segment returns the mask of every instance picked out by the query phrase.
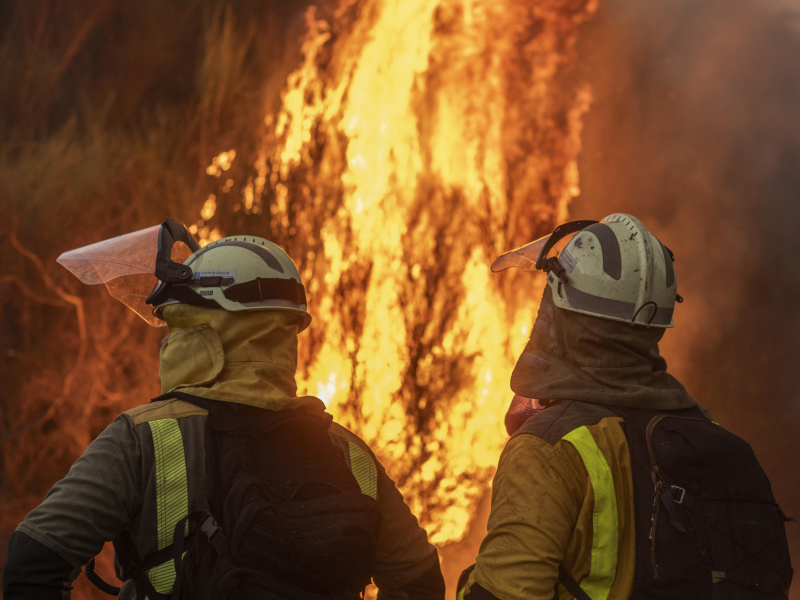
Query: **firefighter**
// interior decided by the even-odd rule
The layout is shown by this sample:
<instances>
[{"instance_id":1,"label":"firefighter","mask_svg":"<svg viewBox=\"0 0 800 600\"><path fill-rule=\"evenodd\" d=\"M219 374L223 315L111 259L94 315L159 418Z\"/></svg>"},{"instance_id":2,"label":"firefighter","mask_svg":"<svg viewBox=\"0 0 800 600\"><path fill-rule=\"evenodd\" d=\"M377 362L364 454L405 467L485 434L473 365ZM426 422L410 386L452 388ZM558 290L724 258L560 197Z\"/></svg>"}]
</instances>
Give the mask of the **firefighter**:
<instances>
[{"instance_id":1,"label":"firefighter","mask_svg":"<svg viewBox=\"0 0 800 600\"><path fill-rule=\"evenodd\" d=\"M492 266L493 272L511 268L545 272L547 283L531 337L512 372L511 387L516 394L505 423L511 436L501 456L493 485L488 531L474 565L464 571L459 582L458 600L592 600L713 598L787 598L792 573L784 528L785 517L773 499L768 481L747 443L721 428L668 370L657 346L667 328L672 327L675 302L680 302L672 253L632 215L613 214L600 221L579 221L561 225L553 234L501 256ZM548 256L555 244L575 234L557 257Z\"/></svg>"},{"instance_id":2,"label":"firefighter","mask_svg":"<svg viewBox=\"0 0 800 600\"><path fill-rule=\"evenodd\" d=\"M267 240L251 236L228 237L199 248L180 222L169 220L160 226L67 253L58 260L87 283L123 281L153 267L159 282L146 301L132 292L115 294L150 321L164 320L170 329L160 349L161 398L121 414L91 444L39 506L30 512L12 537L2 584L5 600L67 598L72 582L108 540L115 542L117 574L123 581L119 598L171 598L182 553L174 551L176 542L188 547L202 533L208 536L207 548L228 536L227 557L235 562L247 551L261 553L249 563L267 571L256 575L276 586L252 595L232 593L228 597L321 598L359 598L358 590L328 595L324 577L344 582L356 563L368 565L367 583L372 576L383 598L443 599L444 587L437 553L396 487L367 445L348 430L330 421L321 399L296 395L297 337L311 322L299 273L285 251ZM255 520L240 533L225 528L241 516L209 514L215 507L206 477L210 412L216 414L215 428L223 431L226 418L241 430L269 416L318 431L319 423L325 424L313 447L288 436L288 449L263 468L275 468L281 488L271 497L276 505L288 506L288 483L302 481L291 493L303 500L281 515L292 522L288 535L277 519L274 531L262 530L263 538L278 540L259 548L232 547L258 527ZM338 543L339 552L315 555L319 569L297 570L302 565L285 563L289 555L303 558L314 549L307 539L298 551L292 539L311 505L318 507L312 515L313 543ZM331 497L339 504L328 509L350 520L347 532L335 520L322 518L319 506ZM330 469L330 475L301 461L316 452ZM194 251L186 261L173 261L174 249L185 246ZM179 541L187 519L195 536ZM337 573L322 572L335 559L341 566ZM350 491L345 495L332 495L331 489ZM275 426L269 436L287 429ZM363 545L348 544L346 535ZM291 467L305 464L304 473ZM340 538L327 540L331 530ZM364 515L351 510L363 506ZM193 525L191 515L201 514ZM225 505L226 513L237 512Z\"/></svg>"}]
</instances>

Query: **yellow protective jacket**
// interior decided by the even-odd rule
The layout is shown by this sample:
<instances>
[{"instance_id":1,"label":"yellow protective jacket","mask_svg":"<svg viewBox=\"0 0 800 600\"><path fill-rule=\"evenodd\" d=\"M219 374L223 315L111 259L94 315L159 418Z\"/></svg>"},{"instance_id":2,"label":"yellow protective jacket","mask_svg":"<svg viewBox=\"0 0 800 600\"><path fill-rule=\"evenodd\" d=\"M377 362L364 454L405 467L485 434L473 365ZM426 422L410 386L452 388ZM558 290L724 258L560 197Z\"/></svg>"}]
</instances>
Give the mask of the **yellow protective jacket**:
<instances>
[{"instance_id":1,"label":"yellow protective jacket","mask_svg":"<svg viewBox=\"0 0 800 600\"><path fill-rule=\"evenodd\" d=\"M175 524L188 513L204 509L203 482L205 473L204 440L206 409L175 398L146 404L122 414L90 445L65 478L53 487L42 504L29 513L17 530L46 546L74 567L73 580L87 561L101 551L104 543L128 534L142 559L171 544ZM293 317L273 311L235 313L174 304L163 311L171 330L160 350L161 393L180 392L217 401L249 405L271 410L303 407L323 411L325 405L315 397L296 397L297 325ZM377 500L382 519L373 577L384 599L406 600L423 588L425 598L444 598L437 553L377 458L362 440L334 422L328 429L333 443L340 447L362 491ZM176 575L171 561L149 570L149 577L157 592L168 593ZM133 580L122 586L121 599L136 598Z\"/></svg>"},{"instance_id":2,"label":"yellow protective jacket","mask_svg":"<svg viewBox=\"0 0 800 600\"><path fill-rule=\"evenodd\" d=\"M558 584L559 567L566 571L593 600L627 600L632 590L635 565L635 535L633 490L630 453L622 419L605 406L671 411L700 406L668 372L657 347L664 330L638 327L558 309L553 305L550 288L546 289L531 338L512 375L511 387L520 397L541 399L546 409L528 419L512 436L502 454L494 480L488 534L481 545L476 564L461 576L459 598L465 600L563 600L574 597Z\"/></svg>"},{"instance_id":3,"label":"yellow protective jacket","mask_svg":"<svg viewBox=\"0 0 800 600\"><path fill-rule=\"evenodd\" d=\"M628 446L619 417L590 404L562 400L531 419L512 437L502 454L493 486L492 506L487 535L482 544L475 569L470 576L462 597L472 599L497 598L501 600L550 600L554 597L559 567L563 567L593 599L622 600L630 597L635 563L633 493ZM560 585L560 599L573 597Z\"/></svg>"}]
</instances>

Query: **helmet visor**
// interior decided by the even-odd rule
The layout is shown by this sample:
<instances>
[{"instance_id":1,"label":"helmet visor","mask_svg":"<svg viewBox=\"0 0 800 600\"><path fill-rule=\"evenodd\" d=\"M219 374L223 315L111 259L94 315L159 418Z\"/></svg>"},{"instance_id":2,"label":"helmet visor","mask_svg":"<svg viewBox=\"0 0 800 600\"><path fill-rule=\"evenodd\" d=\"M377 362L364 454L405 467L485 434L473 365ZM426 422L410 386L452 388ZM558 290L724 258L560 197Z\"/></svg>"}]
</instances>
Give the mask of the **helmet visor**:
<instances>
[{"instance_id":1,"label":"helmet visor","mask_svg":"<svg viewBox=\"0 0 800 600\"><path fill-rule=\"evenodd\" d=\"M491 266L491 272L499 272L511 268L517 268L526 271L535 271L537 260L541 252L551 235L549 235L505 253L495 260Z\"/></svg>"},{"instance_id":2,"label":"helmet visor","mask_svg":"<svg viewBox=\"0 0 800 600\"><path fill-rule=\"evenodd\" d=\"M91 285L104 284L112 296L122 302L150 324L156 326L162 326L166 324L152 315L152 307L144 303L158 281L155 273L159 236L161 224L152 227L69 251L62 254L57 261L85 284ZM182 264L193 252L184 242L176 242L171 248L171 259Z\"/></svg>"},{"instance_id":3,"label":"helmet visor","mask_svg":"<svg viewBox=\"0 0 800 600\"><path fill-rule=\"evenodd\" d=\"M597 222L590 220L581 220L561 224L549 235L501 255L491 266L492 272L499 272L512 267L526 271L545 270L548 254L559 242L569 235L577 232Z\"/></svg>"}]
</instances>

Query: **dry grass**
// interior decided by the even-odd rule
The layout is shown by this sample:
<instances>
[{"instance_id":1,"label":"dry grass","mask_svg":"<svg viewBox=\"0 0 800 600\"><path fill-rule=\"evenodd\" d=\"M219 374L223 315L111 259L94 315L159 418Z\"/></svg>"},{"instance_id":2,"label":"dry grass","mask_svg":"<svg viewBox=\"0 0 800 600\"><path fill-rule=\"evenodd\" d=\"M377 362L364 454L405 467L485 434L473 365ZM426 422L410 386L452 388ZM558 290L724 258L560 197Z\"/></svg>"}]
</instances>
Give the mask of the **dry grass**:
<instances>
[{"instance_id":1,"label":"dry grass","mask_svg":"<svg viewBox=\"0 0 800 600\"><path fill-rule=\"evenodd\" d=\"M302 3L201 1L114 3L104 0L88 3L61 3L43 0L17 0L0 5L0 204L4 217L0 223L0 338L3 355L0 366L0 562L4 562L7 541L17 524L92 440L118 413L158 395L157 350L162 332L142 327L137 317L109 298L104 289L83 286L54 261L65 250L158 223L168 216L194 222L208 194L216 193L221 203L239 196L239 187L220 193L221 182L205 173L212 156L235 145L241 157L229 173L238 182L246 182L248 164L259 140L264 111L293 57L283 50ZM75 598L101 597L79 580ZM110 574L108 554L98 568Z\"/></svg>"}]
</instances>

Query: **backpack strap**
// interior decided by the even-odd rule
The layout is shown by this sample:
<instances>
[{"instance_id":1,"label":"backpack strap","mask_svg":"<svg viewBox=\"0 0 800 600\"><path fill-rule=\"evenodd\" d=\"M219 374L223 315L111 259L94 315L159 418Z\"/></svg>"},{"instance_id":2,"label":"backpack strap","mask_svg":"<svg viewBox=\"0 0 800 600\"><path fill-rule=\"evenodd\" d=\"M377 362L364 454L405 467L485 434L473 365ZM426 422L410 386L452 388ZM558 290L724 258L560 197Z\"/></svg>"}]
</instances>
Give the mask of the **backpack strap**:
<instances>
[{"instance_id":1,"label":"backpack strap","mask_svg":"<svg viewBox=\"0 0 800 600\"><path fill-rule=\"evenodd\" d=\"M151 600L169 600L169 596L156 591L148 575L149 565L162 564L154 562L167 554L163 552L157 552L150 555L144 561L140 560L138 551L127 529L113 543L115 551L122 565L122 575L125 580L131 579L135 581L137 598L147 598Z\"/></svg>"},{"instance_id":2,"label":"backpack strap","mask_svg":"<svg viewBox=\"0 0 800 600\"><path fill-rule=\"evenodd\" d=\"M522 435L530 435L538 438L554 446L566 435L582 426L591 426L597 424L605 418L616 416L613 412L606 407L573 400L557 400L527 420L511 437L516 437Z\"/></svg>"},{"instance_id":3,"label":"backpack strap","mask_svg":"<svg viewBox=\"0 0 800 600\"><path fill-rule=\"evenodd\" d=\"M174 529L172 544L155 554L159 554L169 552L175 570L175 580L170 597L180 599L183 580L182 573L185 553L184 548L187 541L191 544L195 535L199 532L205 535L214 546L218 553L222 551L220 545L226 542L225 537L208 511L195 511L177 522ZM183 535L190 522L199 523L199 528L192 534L188 536Z\"/></svg>"},{"instance_id":4,"label":"backpack strap","mask_svg":"<svg viewBox=\"0 0 800 600\"><path fill-rule=\"evenodd\" d=\"M643 409L614 406L608 408L625 420L621 424L627 440L631 461L634 500L635 544L635 561L634 586L643 581L651 581L660 577L656 558L654 534L658 525L660 510L663 503L672 524L679 530L685 530L685 525L675 506L677 499L686 502L690 501L690 497L681 498L680 489L674 490L659 483L652 468L646 432L649 424L656 417L666 414L683 417L707 419L699 406L676 410Z\"/></svg>"},{"instance_id":5,"label":"backpack strap","mask_svg":"<svg viewBox=\"0 0 800 600\"><path fill-rule=\"evenodd\" d=\"M558 575L559 575L558 581L563 585L568 592L574 596L575 600L593 600L580 586L578 582L562 567L559 567ZM557 589L555 599L557 600L558 596Z\"/></svg>"}]
</instances>

